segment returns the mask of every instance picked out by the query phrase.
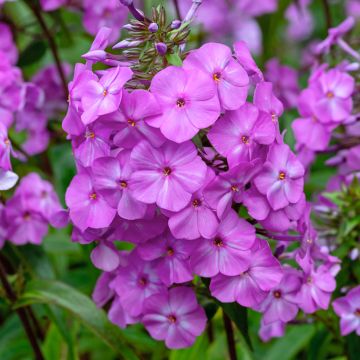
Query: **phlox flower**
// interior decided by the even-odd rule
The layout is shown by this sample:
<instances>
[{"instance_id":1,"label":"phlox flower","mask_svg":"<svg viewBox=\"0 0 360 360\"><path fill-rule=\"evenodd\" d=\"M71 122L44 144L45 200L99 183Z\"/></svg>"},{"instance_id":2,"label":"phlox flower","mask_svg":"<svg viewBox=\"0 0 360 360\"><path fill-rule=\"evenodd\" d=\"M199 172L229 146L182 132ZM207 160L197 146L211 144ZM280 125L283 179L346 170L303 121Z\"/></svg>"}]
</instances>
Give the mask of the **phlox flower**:
<instances>
[{"instance_id":1,"label":"phlox flower","mask_svg":"<svg viewBox=\"0 0 360 360\"><path fill-rule=\"evenodd\" d=\"M211 126L216 121L220 114L220 107L216 91L216 87L208 76L203 72L195 69L189 70L174 66L170 66L156 74L152 80L150 90L156 97L163 111L162 115L146 120L149 125L159 128L165 137L175 142L180 143L190 139L201 129Z\"/></svg>"},{"instance_id":2,"label":"phlox flower","mask_svg":"<svg viewBox=\"0 0 360 360\"><path fill-rule=\"evenodd\" d=\"M233 60L231 49L225 45L217 43L207 43L198 49L191 51L189 55L186 58L183 65L185 69L197 69L205 72L208 76L210 81L214 83L217 88L218 95L220 102L222 108L226 110L235 110L245 103L247 95L249 80L247 73L241 65L234 58Z\"/></svg>"},{"instance_id":3,"label":"phlox flower","mask_svg":"<svg viewBox=\"0 0 360 360\"><path fill-rule=\"evenodd\" d=\"M191 253L190 261L193 272L198 275L206 277L213 277L219 273L231 276L238 275L248 269L250 261L250 250L255 240L255 228L247 222L239 217L235 211L229 210L228 214L221 221L214 237L210 239L201 238L194 242L194 247Z\"/></svg>"},{"instance_id":4,"label":"phlox flower","mask_svg":"<svg viewBox=\"0 0 360 360\"><path fill-rule=\"evenodd\" d=\"M167 142L159 148L153 148L148 142L144 141L136 146L132 151L130 164L134 170L131 179L133 192L132 193L135 198L140 201L149 204L155 203L160 207L166 210L174 211L178 211L185 207L189 202L192 194L196 191L203 185L206 174L206 165L197 154L195 146L190 142L186 142L179 145L172 142Z\"/></svg>"},{"instance_id":5,"label":"phlox flower","mask_svg":"<svg viewBox=\"0 0 360 360\"><path fill-rule=\"evenodd\" d=\"M257 239L251 250L249 267L242 273L236 276L227 276L220 274L212 278L210 286L211 294L222 302L237 302L243 306L252 307L259 305L265 298L270 290L278 285L282 278L282 273L281 266L277 259L273 256L270 248L266 241Z\"/></svg>"},{"instance_id":6,"label":"phlox flower","mask_svg":"<svg viewBox=\"0 0 360 360\"><path fill-rule=\"evenodd\" d=\"M202 307L198 304L194 293L190 288L182 287L177 287L152 296L145 300L144 313L142 320L145 327L149 332L151 336L157 340L164 340L167 347L174 349L187 347L192 345L197 337L204 331L206 323L206 317L205 312Z\"/></svg>"}]
</instances>

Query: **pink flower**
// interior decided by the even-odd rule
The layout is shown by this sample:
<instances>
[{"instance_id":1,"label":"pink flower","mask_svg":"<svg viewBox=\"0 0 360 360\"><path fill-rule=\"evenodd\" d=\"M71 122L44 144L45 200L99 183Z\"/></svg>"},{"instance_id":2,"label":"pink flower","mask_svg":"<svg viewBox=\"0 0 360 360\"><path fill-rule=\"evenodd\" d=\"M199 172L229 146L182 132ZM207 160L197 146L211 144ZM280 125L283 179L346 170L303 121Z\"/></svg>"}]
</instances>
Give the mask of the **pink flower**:
<instances>
[{"instance_id":1,"label":"pink flower","mask_svg":"<svg viewBox=\"0 0 360 360\"><path fill-rule=\"evenodd\" d=\"M209 239L202 238L194 242L194 247L191 253L190 261L193 271L198 275L206 277L213 277L219 273L231 276L238 275L248 269L250 261L250 250L255 240L255 231L254 227L244 220L238 217L235 211L230 210L226 217L221 221L216 234L213 238Z\"/></svg>"},{"instance_id":2,"label":"pink flower","mask_svg":"<svg viewBox=\"0 0 360 360\"><path fill-rule=\"evenodd\" d=\"M198 190L204 183L206 172L206 165L197 155L195 146L190 142L186 142L179 145L172 142L167 142L159 148L155 149L147 142L143 141L134 148L131 154L131 161L130 163L134 170L131 178L133 190L133 196L138 200L148 204L156 203L161 208L172 211L178 211L185 207L189 202L192 194Z\"/></svg>"},{"instance_id":3,"label":"pink flower","mask_svg":"<svg viewBox=\"0 0 360 360\"><path fill-rule=\"evenodd\" d=\"M233 111L227 111L224 116L219 119L210 131L208 135L209 140L219 153L227 157L230 167L233 167L243 161L248 161L254 159L261 149L261 145L269 145L273 143L275 139L275 129L270 115L264 112L260 112L257 107L249 103L245 103L240 109Z\"/></svg>"},{"instance_id":4,"label":"pink flower","mask_svg":"<svg viewBox=\"0 0 360 360\"><path fill-rule=\"evenodd\" d=\"M255 179L254 182L259 192L267 196L269 203L274 210L282 209L290 204L294 204L298 202L303 192L304 176L304 169L300 162L296 158L287 145L274 144L270 149L267 160L264 165L262 170Z\"/></svg>"},{"instance_id":5,"label":"pink flower","mask_svg":"<svg viewBox=\"0 0 360 360\"><path fill-rule=\"evenodd\" d=\"M184 68L192 70L197 69L204 71L208 76L210 81L214 83L217 88L220 103L223 109L228 110L235 110L245 103L247 95L249 80L248 76L245 70L237 61L233 59L231 49L225 45L216 43L208 43L197 49L192 51L186 58L184 62Z\"/></svg>"},{"instance_id":6,"label":"pink flower","mask_svg":"<svg viewBox=\"0 0 360 360\"><path fill-rule=\"evenodd\" d=\"M165 285L169 286L175 283L182 283L193 280L193 276L190 268L190 264L189 260L190 256L189 247L187 246L187 242L182 239L178 240L173 237L169 232L166 233L148 241L138 246L137 251L141 258L147 261L158 259L157 269L160 278L164 283Z\"/></svg>"},{"instance_id":7,"label":"pink flower","mask_svg":"<svg viewBox=\"0 0 360 360\"><path fill-rule=\"evenodd\" d=\"M206 320L206 316L202 307L198 304L194 293L190 288L182 287L177 287L149 297L145 302L144 315L142 320L146 328L154 339L159 340L164 340L167 347L172 349L176 349L191 346L194 342L196 337L200 335L205 330Z\"/></svg>"},{"instance_id":8,"label":"pink flower","mask_svg":"<svg viewBox=\"0 0 360 360\"><path fill-rule=\"evenodd\" d=\"M174 66L170 66L156 74L151 83L150 91L156 96L163 111L163 114L147 121L149 125L159 128L165 137L178 143L191 139L199 130L210 126L216 121L220 114L220 107L216 92L216 87L204 72L196 70L187 70Z\"/></svg>"},{"instance_id":9,"label":"pink flower","mask_svg":"<svg viewBox=\"0 0 360 360\"><path fill-rule=\"evenodd\" d=\"M242 273L236 276L227 276L220 274L213 278L210 285L211 294L222 302L232 302L236 301L243 306L252 307L259 305L265 299L268 291L280 284L282 276L282 272L280 264L272 254L271 249L265 240L257 240L251 249L250 262L248 269Z\"/></svg>"},{"instance_id":10,"label":"pink flower","mask_svg":"<svg viewBox=\"0 0 360 360\"><path fill-rule=\"evenodd\" d=\"M360 336L360 286L357 286L349 291L346 296L336 299L332 304L335 312L340 318L340 323L341 335L345 336L352 332L352 331L356 331L356 334Z\"/></svg>"},{"instance_id":11,"label":"pink flower","mask_svg":"<svg viewBox=\"0 0 360 360\"><path fill-rule=\"evenodd\" d=\"M91 80L82 85L83 94L81 98L81 101L84 112L81 117L82 120L85 125L92 123L101 115L108 114L117 110L121 102L123 85L131 78L132 72L129 68L123 67L117 67L106 71L99 81Z\"/></svg>"},{"instance_id":12,"label":"pink flower","mask_svg":"<svg viewBox=\"0 0 360 360\"><path fill-rule=\"evenodd\" d=\"M67 190L65 197L66 203L70 210L69 215L72 222L82 231L83 231L89 227L97 229L98 228L104 228L110 225L116 214L116 210L111 207L99 193L97 193L94 187L93 180L89 174L85 173L82 173L75 176L72 180Z\"/></svg>"}]
</instances>

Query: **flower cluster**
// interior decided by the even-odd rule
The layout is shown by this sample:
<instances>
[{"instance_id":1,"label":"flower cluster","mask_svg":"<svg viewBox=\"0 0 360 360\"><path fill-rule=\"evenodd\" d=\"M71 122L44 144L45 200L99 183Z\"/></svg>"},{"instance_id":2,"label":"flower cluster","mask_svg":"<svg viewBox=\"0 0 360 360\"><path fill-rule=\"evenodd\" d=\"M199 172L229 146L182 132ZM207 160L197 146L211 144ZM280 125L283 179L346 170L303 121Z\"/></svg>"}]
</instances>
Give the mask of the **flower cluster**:
<instances>
[{"instance_id":1,"label":"flower cluster","mask_svg":"<svg viewBox=\"0 0 360 360\"><path fill-rule=\"evenodd\" d=\"M244 41L234 44L234 51L221 43L208 43L187 53L182 53L182 46L170 43L161 55L155 35L160 27L170 32L164 38L177 38L172 26L157 23L136 12L137 19L128 27L135 33L135 23L143 37L136 44L127 39L122 55L109 54L105 50L110 41L111 31L105 27L99 31L89 52L85 54L86 64L77 64L73 81L69 85L69 108L62 125L71 141L78 172L69 185L66 194L69 218L74 226L72 239L83 244L95 243L90 257L94 265L103 271L93 295L99 307L112 300L108 318L121 327L141 321L155 339L163 340L170 349L190 346L205 327L206 317L201 305L202 295L197 299L195 295L200 288L221 302L235 302L263 313L260 335L265 339L282 335L286 323L294 319L300 308L306 313L328 308L331 295L336 286L334 277L339 269L338 259L322 251L310 221L310 207L306 202L303 189L305 169L280 134L279 119L283 112L283 104L274 94L272 82L265 82ZM178 66L173 66L164 56L161 67L150 80L139 77L139 63L127 61L128 45L147 50L156 49L152 55L155 59L168 53L177 56ZM94 70L92 65L98 61L108 66L105 70ZM131 243L131 251L118 250L122 242ZM297 240L300 246L287 252L287 246ZM281 263L280 259L295 261L296 267ZM270 239L278 241L272 250ZM124 48L122 41L114 48ZM131 1L128 6L136 11Z\"/></svg>"},{"instance_id":2,"label":"flower cluster","mask_svg":"<svg viewBox=\"0 0 360 360\"><path fill-rule=\"evenodd\" d=\"M48 181L42 180L37 173L31 173L22 178L19 185L11 198L7 200L5 204L0 204L0 248L3 246L5 239L16 245L23 245L29 243L39 245L47 234L49 224L56 223L56 218L61 208L58 197L54 190L52 185Z\"/></svg>"}]
</instances>

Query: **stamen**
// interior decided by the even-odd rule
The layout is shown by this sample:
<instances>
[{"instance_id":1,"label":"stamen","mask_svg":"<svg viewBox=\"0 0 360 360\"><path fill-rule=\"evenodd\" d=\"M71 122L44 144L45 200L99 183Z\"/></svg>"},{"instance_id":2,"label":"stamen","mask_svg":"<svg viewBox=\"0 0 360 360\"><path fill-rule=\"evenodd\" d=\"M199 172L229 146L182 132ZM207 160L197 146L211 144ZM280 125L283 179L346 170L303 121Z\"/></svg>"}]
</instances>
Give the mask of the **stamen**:
<instances>
[{"instance_id":1,"label":"stamen","mask_svg":"<svg viewBox=\"0 0 360 360\"><path fill-rule=\"evenodd\" d=\"M31 214L29 212L25 212L23 215L23 219L26 221L29 221L31 218Z\"/></svg>"},{"instance_id":2,"label":"stamen","mask_svg":"<svg viewBox=\"0 0 360 360\"><path fill-rule=\"evenodd\" d=\"M220 72L217 72L213 74L213 79L215 82L219 82L221 80L221 76L222 77Z\"/></svg>"},{"instance_id":3,"label":"stamen","mask_svg":"<svg viewBox=\"0 0 360 360\"><path fill-rule=\"evenodd\" d=\"M106 89L103 91L103 95L104 97L107 96L108 92Z\"/></svg>"},{"instance_id":4,"label":"stamen","mask_svg":"<svg viewBox=\"0 0 360 360\"><path fill-rule=\"evenodd\" d=\"M314 281L313 280L312 277L309 276L306 280L307 283L310 284Z\"/></svg>"},{"instance_id":5,"label":"stamen","mask_svg":"<svg viewBox=\"0 0 360 360\"><path fill-rule=\"evenodd\" d=\"M135 127L136 126L136 122L133 120L130 119L127 121L130 126Z\"/></svg>"},{"instance_id":6,"label":"stamen","mask_svg":"<svg viewBox=\"0 0 360 360\"><path fill-rule=\"evenodd\" d=\"M185 100L183 98L179 98L176 102L177 107L181 108L185 106Z\"/></svg>"},{"instance_id":7,"label":"stamen","mask_svg":"<svg viewBox=\"0 0 360 360\"><path fill-rule=\"evenodd\" d=\"M95 137L95 133L91 131L87 131L89 132L86 132L85 137L90 139L94 139Z\"/></svg>"},{"instance_id":8,"label":"stamen","mask_svg":"<svg viewBox=\"0 0 360 360\"><path fill-rule=\"evenodd\" d=\"M128 185L126 181L120 181L120 184L121 188L127 188Z\"/></svg>"},{"instance_id":9,"label":"stamen","mask_svg":"<svg viewBox=\"0 0 360 360\"><path fill-rule=\"evenodd\" d=\"M242 136L241 139L244 144L249 144L249 137L247 136Z\"/></svg>"},{"instance_id":10,"label":"stamen","mask_svg":"<svg viewBox=\"0 0 360 360\"><path fill-rule=\"evenodd\" d=\"M224 245L223 241L219 238L215 238L214 241L215 246L219 247L223 247Z\"/></svg>"},{"instance_id":11,"label":"stamen","mask_svg":"<svg viewBox=\"0 0 360 360\"><path fill-rule=\"evenodd\" d=\"M231 187L231 191L235 192L239 192L239 189L237 185L232 185Z\"/></svg>"},{"instance_id":12,"label":"stamen","mask_svg":"<svg viewBox=\"0 0 360 360\"><path fill-rule=\"evenodd\" d=\"M174 315L170 315L166 318L168 318L169 322L173 324L176 323L177 320L175 316Z\"/></svg>"},{"instance_id":13,"label":"stamen","mask_svg":"<svg viewBox=\"0 0 360 360\"><path fill-rule=\"evenodd\" d=\"M281 180L285 180L286 176L285 172L281 171L279 174L278 179Z\"/></svg>"},{"instance_id":14,"label":"stamen","mask_svg":"<svg viewBox=\"0 0 360 360\"><path fill-rule=\"evenodd\" d=\"M192 203L192 204L195 208L200 206L201 205L201 201L198 199L194 199Z\"/></svg>"},{"instance_id":15,"label":"stamen","mask_svg":"<svg viewBox=\"0 0 360 360\"><path fill-rule=\"evenodd\" d=\"M145 286L147 285L147 279L145 277L141 277L143 278L140 278L138 282L140 284L138 285Z\"/></svg>"},{"instance_id":16,"label":"stamen","mask_svg":"<svg viewBox=\"0 0 360 360\"><path fill-rule=\"evenodd\" d=\"M272 113L271 116L273 122L277 122L278 118L276 114L274 113Z\"/></svg>"},{"instance_id":17,"label":"stamen","mask_svg":"<svg viewBox=\"0 0 360 360\"><path fill-rule=\"evenodd\" d=\"M356 316L360 317L360 308L357 308L354 313Z\"/></svg>"},{"instance_id":18,"label":"stamen","mask_svg":"<svg viewBox=\"0 0 360 360\"><path fill-rule=\"evenodd\" d=\"M167 250L167 255L169 256L173 256L174 255L174 251L170 246Z\"/></svg>"},{"instance_id":19,"label":"stamen","mask_svg":"<svg viewBox=\"0 0 360 360\"><path fill-rule=\"evenodd\" d=\"M4 140L5 146L9 147L10 145L10 140L8 139L6 139Z\"/></svg>"},{"instance_id":20,"label":"stamen","mask_svg":"<svg viewBox=\"0 0 360 360\"><path fill-rule=\"evenodd\" d=\"M281 298L281 291L277 290L273 292L274 297L278 299Z\"/></svg>"},{"instance_id":21,"label":"stamen","mask_svg":"<svg viewBox=\"0 0 360 360\"><path fill-rule=\"evenodd\" d=\"M165 167L163 170L163 174L166 176L169 176L171 173L172 172L170 168L169 167Z\"/></svg>"},{"instance_id":22,"label":"stamen","mask_svg":"<svg viewBox=\"0 0 360 360\"><path fill-rule=\"evenodd\" d=\"M92 200L96 200L97 198L97 194L95 193L93 193L89 195L89 199Z\"/></svg>"},{"instance_id":23,"label":"stamen","mask_svg":"<svg viewBox=\"0 0 360 360\"><path fill-rule=\"evenodd\" d=\"M331 99L332 98L334 97L334 93L332 91L328 91L326 94L327 98Z\"/></svg>"}]
</instances>

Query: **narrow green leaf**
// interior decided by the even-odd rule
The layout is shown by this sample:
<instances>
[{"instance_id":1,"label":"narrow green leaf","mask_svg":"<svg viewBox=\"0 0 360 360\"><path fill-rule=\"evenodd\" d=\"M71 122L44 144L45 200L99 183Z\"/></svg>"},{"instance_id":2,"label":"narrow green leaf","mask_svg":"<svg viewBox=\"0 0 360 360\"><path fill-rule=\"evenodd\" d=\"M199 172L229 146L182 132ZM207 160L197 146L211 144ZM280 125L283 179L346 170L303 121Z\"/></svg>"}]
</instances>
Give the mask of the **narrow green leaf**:
<instances>
[{"instance_id":1,"label":"narrow green leaf","mask_svg":"<svg viewBox=\"0 0 360 360\"><path fill-rule=\"evenodd\" d=\"M174 54L168 54L167 53L166 58L169 64L176 66L182 66L182 61L180 57L177 53L172 53Z\"/></svg>"},{"instance_id":2,"label":"narrow green leaf","mask_svg":"<svg viewBox=\"0 0 360 360\"><path fill-rule=\"evenodd\" d=\"M171 351L170 354L169 360L196 360L201 359L205 360L205 356L207 349L209 345L207 337L205 333L202 336L198 337L194 345L189 348L186 349L176 350Z\"/></svg>"},{"instance_id":3,"label":"narrow green leaf","mask_svg":"<svg viewBox=\"0 0 360 360\"><path fill-rule=\"evenodd\" d=\"M36 40L32 42L31 42L20 55L20 59L17 66L22 67L27 66L33 64L37 62L45 55L47 48L47 43L44 41L40 40Z\"/></svg>"},{"instance_id":4,"label":"narrow green leaf","mask_svg":"<svg viewBox=\"0 0 360 360\"><path fill-rule=\"evenodd\" d=\"M289 360L294 358L300 351L306 347L311 339L315 333L315 325L297 325L289 329L285 335L285 336L275 341L266 355L266 360Z\"/></svg>"},{"instance_id":5,"label":"narrow green leaf","mask_svg":"<svg viewBox=\"0 0 360 360\"><path fill-rule=\"evenodd\" d=\"M102 309L98 309L91 299L79 292L75 289L63 283L49 280L38 279L32 281L27 285L25 293L20 297L15 307L20 307L35 303L54 304L65 309L70 312L76 317L103 341L121 356L126 359L139 359L130 347L126 345L126 339L123 332L116 326L109 322L105 313Z\"/></svg>"}]
</instances>

